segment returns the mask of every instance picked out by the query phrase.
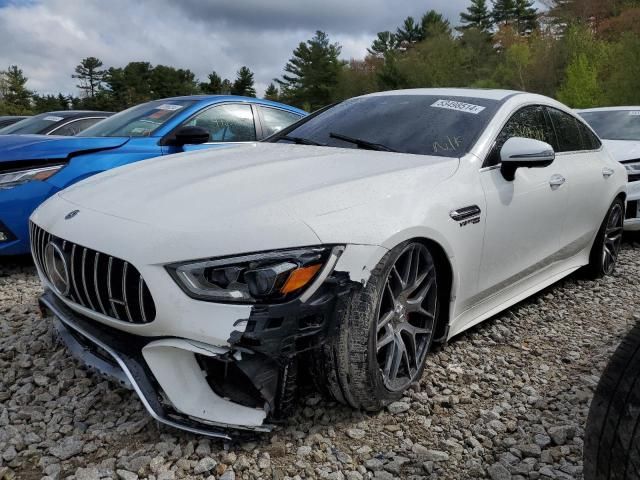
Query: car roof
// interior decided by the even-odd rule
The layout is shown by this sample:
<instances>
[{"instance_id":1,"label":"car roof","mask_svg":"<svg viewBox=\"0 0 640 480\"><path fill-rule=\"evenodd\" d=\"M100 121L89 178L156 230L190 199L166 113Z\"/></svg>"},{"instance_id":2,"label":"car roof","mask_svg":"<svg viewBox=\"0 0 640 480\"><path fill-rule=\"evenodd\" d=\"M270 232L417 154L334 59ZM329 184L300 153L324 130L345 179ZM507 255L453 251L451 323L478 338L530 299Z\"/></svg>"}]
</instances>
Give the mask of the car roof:
<instances>
[{"instance_id":1,"label":"car roof","mask_svg":"<svg viewBox=\"0 0 640 480\"><path fill-rule=\"evenodd\" d=\"M576 112L581 113L591 112L618 111L625 111L640 110L640 106L616 106L614 107L602 107L586 109L577 109Z\"/></svg>"},{"instance_id":2,"label":"car roof","mask_svg":"<svg viewBox=\"0 0 640 480\"><path fill-rule=\"evenodd\" d=\"M484 89L462 88L419 88L415 89L409 89L377 92L362 96L369 97L395 95L415 95L434 96L461 97L480 98L501 101L518 94L526 94L524 92L502 89Z\"/></svg>"},{"instance_id":3,"label":"car roof","mask_svg":"<svg viewBox=\"0 0 640 480\"><path fill-rule=\"evenodd\" d=\"M83 110L66 110L62 111L56 111L46 112L39 115L47 115L56 116L64 118L69 118L77 116L101 116L105 115L108 116L113 114L114 112L97 111Z\"/></svg>"},{"instance_id":4,"label":"car roof","mask_svg":"<svg viewBox=\"0 0 640 480\"><path fill-rule=\"evenodd\" d=\"M231 101L241 101L255 103L268 106L272 106L280 108L284 108L303 113L307 113L300 109L286 104L259 98L234 95L195 95L171 97L151 100L149 101L165 101L180 100L203 101L216 101L220 102Z\"/></svg>"}]
</instances>

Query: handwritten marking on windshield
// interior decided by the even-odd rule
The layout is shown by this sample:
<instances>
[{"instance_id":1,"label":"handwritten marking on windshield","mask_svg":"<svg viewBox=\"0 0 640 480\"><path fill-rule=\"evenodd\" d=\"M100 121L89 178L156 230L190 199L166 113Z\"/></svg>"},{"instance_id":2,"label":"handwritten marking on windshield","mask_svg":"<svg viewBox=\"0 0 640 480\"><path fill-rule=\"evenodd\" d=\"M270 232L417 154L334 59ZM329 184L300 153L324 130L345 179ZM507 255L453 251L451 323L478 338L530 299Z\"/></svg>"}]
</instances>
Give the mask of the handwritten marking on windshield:
<instances>
[{"instance_id":1,"label":"handwritten marking on windshield","mask_svg":"<svg viewBox=\"0 0 640 480\"><path fill-rule=\"evenodd\" d=\"M452 151L457 151L463 144L463 136L452 136L454 137L447 136L445 142L440 142L438 141L433 143L433 152L436 153L443 151L447 152Z\"/></svg>"}]
</instances>

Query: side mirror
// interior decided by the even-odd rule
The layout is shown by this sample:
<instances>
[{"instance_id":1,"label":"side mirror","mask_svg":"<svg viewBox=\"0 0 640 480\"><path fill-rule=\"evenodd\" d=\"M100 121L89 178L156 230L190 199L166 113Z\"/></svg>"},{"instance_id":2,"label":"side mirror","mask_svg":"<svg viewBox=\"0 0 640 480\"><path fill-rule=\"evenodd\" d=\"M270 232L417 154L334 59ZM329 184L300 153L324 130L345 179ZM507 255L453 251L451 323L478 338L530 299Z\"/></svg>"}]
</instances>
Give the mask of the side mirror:
<instances>
[{"instance_id":1,"label":"side mirror","mask_svg":"<svg viewBox=\"0 0 640 480\"><path fill-rule=\"evenodd\" d=\"M555 159L555 153L552 146L547 143L538 140L520 137L513 137L505 142L500 152L501 162L501 172L506 181L513 181L515 177L515 173L518 168L543 168L552 164Z\"/></svg>"},{"instance_id":2,"label":"side mirror","mask_svg":"<svg viewBox=\"0 0 640 480\"><path fill-rule=\"evenodd\" d=\"M210 137L209 131L201 127L195 126L185 126L180 128L174 133L175 139L172 144L176 146L202 144L208 142Z\"/></svg>"}]
</instances>

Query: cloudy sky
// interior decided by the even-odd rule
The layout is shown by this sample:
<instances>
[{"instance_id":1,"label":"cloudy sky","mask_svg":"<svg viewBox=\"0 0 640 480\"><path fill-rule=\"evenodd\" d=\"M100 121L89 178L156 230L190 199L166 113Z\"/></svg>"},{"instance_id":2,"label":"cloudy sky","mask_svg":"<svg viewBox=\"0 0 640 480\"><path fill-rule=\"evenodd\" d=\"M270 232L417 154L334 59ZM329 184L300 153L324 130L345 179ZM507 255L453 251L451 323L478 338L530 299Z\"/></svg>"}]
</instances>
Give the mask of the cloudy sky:
<instances>
[{"instance_id":1,"label":"cloudy sky","mask_svg":"<svg viewBox=\"0 0 640 480\"><path fill-rule=\"evenodd\" d=\"M233 79L239 67L246 64L255 74L256 84L259 95L272 79L281 75L283 67L298 43L311 37L317 29L326 31L332 40L341 43L343 58L362 58L376 33L383 30L393 30L408 14L417 17L431 8L441 12L455 24L469 2L464 0L221 0L0 0L0 70L17 63L29 78L28 88L43 93L78 93L71 75L79 60L88 56L99 57L106 66L122 66L131 61L143 61L191 69L203 81L209 72L216 70L220 75Z\"/></svg>"}]
</instances>

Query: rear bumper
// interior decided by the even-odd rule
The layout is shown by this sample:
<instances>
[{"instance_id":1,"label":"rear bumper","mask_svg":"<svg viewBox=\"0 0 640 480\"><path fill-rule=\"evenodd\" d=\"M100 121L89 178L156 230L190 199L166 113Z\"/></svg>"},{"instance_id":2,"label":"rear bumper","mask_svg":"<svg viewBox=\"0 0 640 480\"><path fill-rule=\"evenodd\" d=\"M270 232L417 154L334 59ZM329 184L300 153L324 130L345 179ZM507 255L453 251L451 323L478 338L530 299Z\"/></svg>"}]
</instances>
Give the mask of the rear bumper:
<instances>
[{"instance_id":1,"label":"rear bumper","mask_svg":"<svg viewBox=\"0 0 640 480\"><path fill-rule=\"evenodd\" d=\"M226 423L225 419L229 418L229 410L236 409L241 416L248 410L255 410L228 401L217 396L212 390L208 390L209 400L217 400L221 409L207 413L211 418L220 417L220 422L201 418L181 412L172 405L165 391L159 383L143 353L143 349L156 342L152 339L136 336L105 327L80 316L73 312L49 290L40 299L41 311L53 314L55 326L61 338L71 353L89 367L105 375L134 390L150 415L160 423L196 434L218 438L231 439L226 429L230 428L250 430L259 432L269 431L272 427L266 426L234 424ZM177 374L188 376L197 372L182 371L178 372L168 371L168 375ZM178 362L172 367L177 370L184 368L185 362ZM206 381L201 377L201 388L207 386ZM197 392L193 392L193 397L197 397Z\"/></svg>"}]
</instances>

